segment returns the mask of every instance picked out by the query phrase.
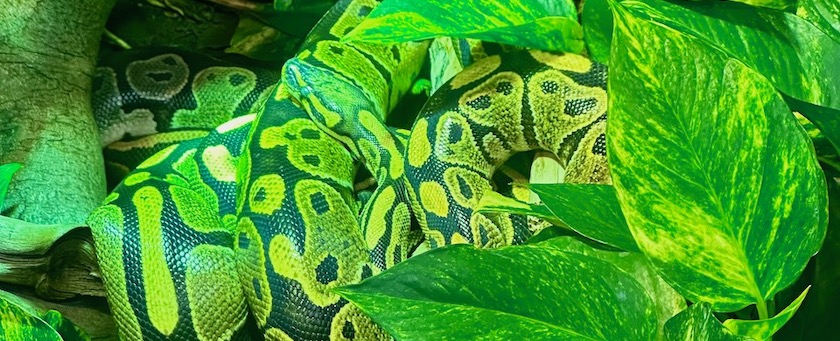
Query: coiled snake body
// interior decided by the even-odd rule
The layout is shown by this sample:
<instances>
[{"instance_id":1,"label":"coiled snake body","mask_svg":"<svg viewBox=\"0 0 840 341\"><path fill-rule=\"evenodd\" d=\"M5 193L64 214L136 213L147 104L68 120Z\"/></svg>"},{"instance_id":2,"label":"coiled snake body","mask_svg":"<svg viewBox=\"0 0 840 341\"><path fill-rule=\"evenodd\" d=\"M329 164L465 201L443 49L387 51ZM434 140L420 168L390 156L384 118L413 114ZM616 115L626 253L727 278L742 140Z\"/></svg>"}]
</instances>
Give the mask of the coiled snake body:
<instances>
[{"instance_id":1,"label":"coiled snake body","mask_svg":"<svg viewBox=\"0 0 840 341\"><path fill-rule=\"evenodd\" d=\"M136 167L89 218L112 311L123 339L248 339L248 325L255 324L265 338L280 340L351 340L388 339L387 334L330 289L360 281L405 259L416 243L408 236L413 215L419 222L429 246L438 247L453 243L472 243L478 246L500 246L521 242L534 232L507 215L489 216L473 212L482 194L492 189L489 179L496 167L514 153L537 148L555 152L567 170L567 181L604 182L609 178L603 149L606 108L606 68L583 57L533 51L483 58L448 82L428 102L406 140L404 135L384 125L385 118L419 72L425 53L426 43L387 45L339 43L338 38L357 25L378 2L370 0L341 0L313 30L298 56L285 64L279 85L264 91L252 87L248 94L265 93L263 102L244 103L242 98L209 101L234 110L208 133L168 145ZM352 183L358 161L364 164L377 180L377 189L363 205L356 200ZM124 110L102 125L105 132L115 122L136 119ZM171 127L201 116L197 114L167 121ZM229 76L226 85L246 84L240 76ZM242 108L258 108L257 115L243 115Z\"/></svg>"}]
</instances>

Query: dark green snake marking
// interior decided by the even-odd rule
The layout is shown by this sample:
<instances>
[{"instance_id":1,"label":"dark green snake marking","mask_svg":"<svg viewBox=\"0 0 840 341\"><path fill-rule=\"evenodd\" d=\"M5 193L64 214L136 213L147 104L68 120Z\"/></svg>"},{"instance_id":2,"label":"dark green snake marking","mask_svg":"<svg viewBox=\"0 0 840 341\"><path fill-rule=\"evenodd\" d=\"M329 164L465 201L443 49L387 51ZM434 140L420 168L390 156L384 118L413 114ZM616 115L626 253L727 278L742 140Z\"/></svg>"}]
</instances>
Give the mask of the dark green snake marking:
<instances>
[{"instance_id":1,"label":"dark green snake marking","mask_svg":"<svg viewBox=\"0 0 840 341\"><path fill-rule=\"evenodd\" d=\"M354 27L379 3L373 0L341 0L313 29L297 56L286 63L283 69L265 74L283 78L273 87L260 82L261 74L231 64L197 63L178 54L157 54L124 61L121 67L100 69L96 90L106 151L155 152L127 175L89 219L110 304L122 338L130 340L213 340L246 339L255 331L270 340L378 340L390 337L350 303L329 290L361 281L406 259L420 240L410 224L415 218L429 247L465 242L484 247L521 243L533 233L522 217L477 214L473 211L500 164L516 153L534 149L551 150L564 164L568 182L605 182L610 178L604 155L606 115L606 67L580 56L523 51L484 57L444 84L429 100L409 133L385 125L385 120L416 77L426 55L427 43L388 45L340 43L338 39ZM372 192L354 193L353 181L360 164L367 168L378 184Z\"/></svg>"}]
</instances>

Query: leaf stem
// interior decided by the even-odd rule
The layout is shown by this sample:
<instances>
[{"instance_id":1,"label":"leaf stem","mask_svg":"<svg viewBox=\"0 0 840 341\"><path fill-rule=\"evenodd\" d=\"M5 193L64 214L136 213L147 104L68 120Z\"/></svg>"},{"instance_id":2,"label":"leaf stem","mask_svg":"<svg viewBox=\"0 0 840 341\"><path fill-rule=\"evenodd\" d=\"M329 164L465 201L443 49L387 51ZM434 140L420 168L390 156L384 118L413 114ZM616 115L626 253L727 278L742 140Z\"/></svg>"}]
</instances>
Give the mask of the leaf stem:
<instances>
[{"instance_id":1,"label":"leaf stem","mask_svg":"<svg viewBox=\"0 0 840 341\"><path fill-rule=\"evenodd\" d=\"M768 319L769 316L766 302L762 299L759 299L756 304L757 310L758 310L759 320L763 320Z\"/></svg>"}]
</instances>

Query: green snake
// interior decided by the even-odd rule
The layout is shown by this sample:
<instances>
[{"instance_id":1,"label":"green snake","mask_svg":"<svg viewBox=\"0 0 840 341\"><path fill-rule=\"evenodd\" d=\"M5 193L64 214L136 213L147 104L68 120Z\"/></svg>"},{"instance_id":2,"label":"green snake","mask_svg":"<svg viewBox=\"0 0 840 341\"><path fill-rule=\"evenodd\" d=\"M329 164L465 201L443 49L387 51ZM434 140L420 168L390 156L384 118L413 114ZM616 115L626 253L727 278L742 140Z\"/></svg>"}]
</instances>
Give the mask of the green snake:
<instances>
[{"instance_id":1,"label":"green snake","mask_svg":"<svg viewBox=\"0 0 840 341\"><path fill-rule=\"evenodd\" d=\"M338 42L338 38L354 27L378 4L372 0L341 0L313 29L297 56L284 64L281 82L267 90L250 89L264 100L246 103L243 96L231 101L195 97L182 121L180 108L149 133L192 126L207 103L217 106L213 128L190 138L172 138L126 176L89 219L112 312L123 339L248 339L254 326L260 335L271 340L353 340L387 339L388 335L354 306L329 290L367 278L407 258L417 242L411 236L411 219L417 221L430 248L461 242L486 247L524 242L534 232L518 217L473 212L483 193L492 189L490 178L498 166L516 152L539 148L556 153L567 169L566 181L608 182L605 154L606 68L583 57L534 51L485 57L458 74L432 95L409 134L386 126L385 119L418 74L426 52L427 43L384 45ZM376 178L377 187L367 200L360 201L352 186L359 162ZM114 122L149 119L119 106L102 126L107 133ZM147 133L122 130L112 135L140 136Z\"/></svg>"}]
</instances>

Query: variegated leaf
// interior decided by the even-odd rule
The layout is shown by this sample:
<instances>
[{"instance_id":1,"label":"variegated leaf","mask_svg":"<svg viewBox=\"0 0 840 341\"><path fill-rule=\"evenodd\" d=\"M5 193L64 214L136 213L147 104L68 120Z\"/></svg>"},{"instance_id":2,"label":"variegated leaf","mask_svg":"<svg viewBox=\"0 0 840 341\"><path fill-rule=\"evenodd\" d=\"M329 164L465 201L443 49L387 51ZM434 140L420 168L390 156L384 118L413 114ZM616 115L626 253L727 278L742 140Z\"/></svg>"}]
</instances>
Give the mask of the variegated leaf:
<instances>
[{"instance_id":1,"label":"variegated leaf","mask_svg":"<svg viewBox=\"0 0 840 341\"><path fill-rule=\"evenodd\" d=\"M809 139L771 83L755 71L697 39L635 16L620 3L613 6L617 24L613 43L609 100L608 155L613 178L624 215L640 249L649 256L664 278L689 300L709 302L716 311L734 311L756 303L761 316L766 316L765 301L795 281L811 256L818 250L825 233L827 215L826 188Z\"/></svg>"},{"instance_id":2,"label":"variegated leaf","mask_svg":"<svg viewBox=\"0 0 840 341\"><path fill-rule=\"evenodd\" d=\"M560 340L583 339L616 340L651 340L656 334L656 312L651 299L637 280L614 265L599 259L571 252L565 252L541 243L486 250L477 249L470 245L453 245L433 250L407 260L359 284L334 290L356 305L398 340L467 340L471 339L494 340Z\"/></svg>"},{"instance_id":3,"label":"variegated leaf","mask_svg":"<svg viewBox=\"0 0 840 341\"><path fill-rule=\"evenodd\" d=\"M568 0L555 1L527 0L512 2L504 2L489 0L463 0L459 1L439 0L416 0L410 1L386 0L376 7L364 21L344 37L342 41L364 41L386 43L394 43L427 39L442 36L477 39L545 50L553 50L579 53L583 50L582 29L577 20L576 10L572 2Z\"/></svg>"},{"instance_id":4,"label":"variegated leaf","mask_svg":"<svg viewBox=\"0 0 840 341\"><path fill-rule=\"evenodd\" d=\"M539 218L558 226L565 227L569 227L548 209L545 205L530 204L511 198L505 196L495 191L488 191L482 197L476 209L478 212L489 213L506 213L527 215Z\"/></svg>"},{"instance_id":5,"label":"variegated leaf","mask_svg":"<svg viewBox=\"0 0 840 341\"><path fill-rule=\"evenodd\" d=\"M796 14L811 22L837 41L840 42L840 1L834 0L799 0Z\"/></svg>"},{"instance_id":6,"label":"variegated leaf","mask_svg":"<svg viewBox=\"0 0 840 341\"><path fill-rule=\"evenodd\" d=\"M38 316L36 312L22 308L14 303L1 296L0 297L0 339L7 340L43 340L48 341L52 340L59 341L63 340L60 334L46 322Z\"/></svg>"},{"instance_id":7,"label":"variegated leaf","mask_svg":"<svg viewBox=\"0 0 840 341\"><path fill-rule=\"evenodd\" d=\"M772 318L761 320L743 320L731 319L724 321L723 325L735 334L749 337L761 340L765 340L769 339L783 326L784 326L797 311L809 290L807 287L794 302L793 302L785 309Z\"/></svg>"},{"instance_id":8,"label":"variegated leaf","mask_svg":"<svg viewBox=\"0 0 840 341\"><path fill-rule=\"evenodd\" d=\"M665 325L665 331L666 339L670 341L687 341L704 340L727 341L733 341L750 340L744 337L734 335L721 324L715 317L712 312L711 306L705 302L699 302L673 317Z\"/></svg>"},{"instance_id":9,"label":"variegated leaf","mask_svg":"<svg viewBox=\"0 0 840 341\"><path fill-rule=\"evenodd\" d=\"M794 7L798 0L729 0L731 1L744 3L752 6L763 7L782 10L787 10Z\"/></svg>"}]
</instances>

